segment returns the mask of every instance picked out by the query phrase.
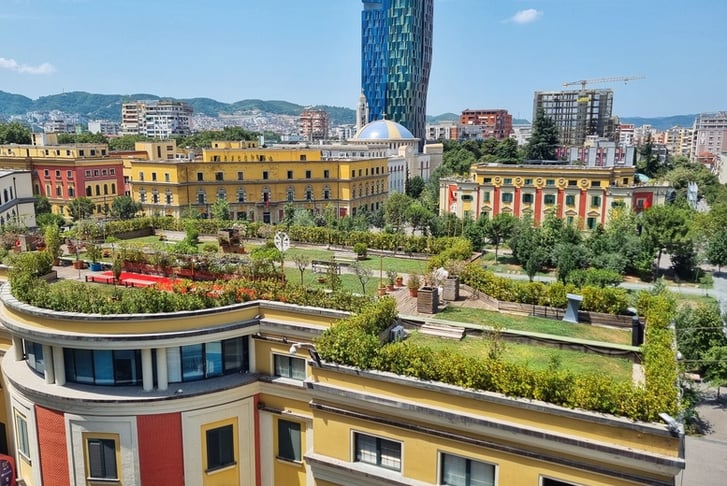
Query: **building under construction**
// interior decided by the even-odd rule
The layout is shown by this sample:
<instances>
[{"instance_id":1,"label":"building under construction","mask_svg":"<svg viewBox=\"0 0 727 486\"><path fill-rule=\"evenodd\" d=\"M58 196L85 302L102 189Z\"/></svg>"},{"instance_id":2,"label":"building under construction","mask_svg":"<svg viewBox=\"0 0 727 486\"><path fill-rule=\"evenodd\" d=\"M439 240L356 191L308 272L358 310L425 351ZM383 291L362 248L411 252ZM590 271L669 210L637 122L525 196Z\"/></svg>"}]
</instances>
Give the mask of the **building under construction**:
<instances>
[{"instance_id":1,"label":"building under construction","mask_svg":"<svg viewBox=\"0 0 727 486\"><path fill-rule=\"evenodd\" d=\"M533 112L533 121L541 110L547 116L553 119L558 130L560 145L577 146L583 145L587 137L593 135L614 141L615 127L615 122L612 118L613 93L611 89L583 89L579 90L545 91L536 91L534 95Z\"/></svg>"}]
</instances>

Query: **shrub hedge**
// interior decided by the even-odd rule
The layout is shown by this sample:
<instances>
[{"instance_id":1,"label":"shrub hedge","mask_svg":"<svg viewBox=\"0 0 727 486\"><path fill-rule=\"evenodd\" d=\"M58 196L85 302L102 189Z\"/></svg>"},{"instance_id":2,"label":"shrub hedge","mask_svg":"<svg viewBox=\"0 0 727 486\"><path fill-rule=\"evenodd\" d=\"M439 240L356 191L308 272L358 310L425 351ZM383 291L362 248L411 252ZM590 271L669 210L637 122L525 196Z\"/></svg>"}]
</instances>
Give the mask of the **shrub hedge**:
<instances>
[{"instance_id":1,"label":"shrub hedge","mask_svg":"<svg viewBox=\"0 0 727 486\"><path fill-rule=\"evenodd\" d=\"M592 374L576 375L555 365L545 370L531 370L523 365L509 363L501 359L470 356L450 350L435 351L428 347L403 341L381 346L377 335L392 323L395 317L395 309L392 299L385 298L366 307L356 316L336 323L317 339L317 349L324 360L365 369L373 369L390 372L423 380L438 381L463 387L500 393L513 397L540 400L571 408L579 408L622 416L636 420L656 421L660 412L675 414L677 407L676 378L676 362L671 343L673 338L665 325L674 313L674 309L663 303L668 300L659 295L648 298L649 306L643 311L647 321L647 344L644 349L646 386L616 380L608 376Z\"/></svg>"}]
</instances>

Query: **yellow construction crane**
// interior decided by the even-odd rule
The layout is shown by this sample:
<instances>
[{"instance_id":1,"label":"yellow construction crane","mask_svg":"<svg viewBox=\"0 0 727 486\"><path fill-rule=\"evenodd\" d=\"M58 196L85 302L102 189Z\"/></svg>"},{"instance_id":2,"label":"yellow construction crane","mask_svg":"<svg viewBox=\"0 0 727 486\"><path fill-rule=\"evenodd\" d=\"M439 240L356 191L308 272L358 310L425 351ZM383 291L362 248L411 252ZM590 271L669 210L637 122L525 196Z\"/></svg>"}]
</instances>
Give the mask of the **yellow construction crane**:
<instances>
[{"instance_id":1,"label":"yellow construction crane","mask_svg":"<svg viewBox=\"0 0 727 486\"><path fill-rule=\"evenodd\" d=\"M626 82L634 80L645 79L645 76L618 76L614 77L609 77L592 79L575 81L563 83L563 87L565 88L576 85L581 85L581 90L585 91L587 84L598 84L616 82Z\"/></svg>"}]
</instances>

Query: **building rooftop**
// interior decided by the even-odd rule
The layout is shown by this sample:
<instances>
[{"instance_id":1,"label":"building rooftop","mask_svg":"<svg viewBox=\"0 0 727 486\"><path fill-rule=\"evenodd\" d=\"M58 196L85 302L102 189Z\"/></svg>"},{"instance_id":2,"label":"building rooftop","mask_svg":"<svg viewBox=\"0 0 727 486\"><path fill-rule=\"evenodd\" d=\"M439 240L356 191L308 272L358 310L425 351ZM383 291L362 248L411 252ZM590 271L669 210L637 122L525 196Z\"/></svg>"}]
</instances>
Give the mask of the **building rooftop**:
<instances>
[{"instance_id":1,"label":"building rooftop","mask_svg":"<svg viewBox=\"0 0 727 486\"><path fill-rule=\"evenodd\" d=\"M365 125L354 135L353 140L386 140L415 139L414 135L404 126L391 120L376 120Z\"/></svg>"}]
</instances>

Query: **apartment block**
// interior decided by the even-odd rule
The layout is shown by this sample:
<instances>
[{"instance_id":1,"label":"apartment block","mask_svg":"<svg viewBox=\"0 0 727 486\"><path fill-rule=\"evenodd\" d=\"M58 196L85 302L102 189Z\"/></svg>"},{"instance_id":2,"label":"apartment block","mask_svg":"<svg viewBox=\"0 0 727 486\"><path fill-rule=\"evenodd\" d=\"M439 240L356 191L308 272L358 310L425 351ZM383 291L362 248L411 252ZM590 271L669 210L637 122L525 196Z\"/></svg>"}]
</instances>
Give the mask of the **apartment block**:
<instances>
[{"instance_id":1,"label":"apartment block","mask_svg":"<svg viewBox=\"0 0 727 486\"><path fill-rule=\"evenodd\" d=\"M533 121L541 111L547 116L553 120L558 130L560 144L567 146L578 146L584 144L588 136L604 137L615 142L615 121L612 117L613 91L609 89L593 90L536 91L534 95L533 110Z\"/></svg>"},{"instance_id":2,"label":"apartment block","mask_svg":"<svg viewBox=\"0 0 727 486\"><path fill-rule=\"evenodd\" d=\"M168 138L173 135L189 135L191 131L191 121L193 109L185 103L167 100L152 100L148 101L138 101L122 104L121 135L141 135L156 138Z\"/></svg>"},{"instance_id":3,"label":"apartment block","mask_svg":"<svg viewBox=\"0 0 727 486\"><path fill-rule=\"evenodd\" d=\"M325 110L311 109L304 109L299 116L299 133L302 139L302 140L311 142L314 141L326 140L329 136L329 118L328 114Z\"/></svg>"},{"instance_id":4,"label":"apartment block","mask_svg":"<svg viewBox=\"0 0 727 486\"><path fill-rule=\"evenodd\" d=\"M475 125L481 127L483 138L492 138L501 139L508 138L512 132L513 128L512 123L512 116L506 110L502 109L472 110L468 109L462 112L460 116L460 125Z\"/></svg>"},{"instance_id":5,"label":"apartment block","mask_svg":"<svg viewBox=\"0 0 727 486\"><path fill-rule=\"evenodd\" d=\"M702 113L697 116L694 122L693 129L693 139L691 153L691 157L693 161L706 158L713 158L727 151L727 111L712 113Z\"/></svg>"}]
</instances>

